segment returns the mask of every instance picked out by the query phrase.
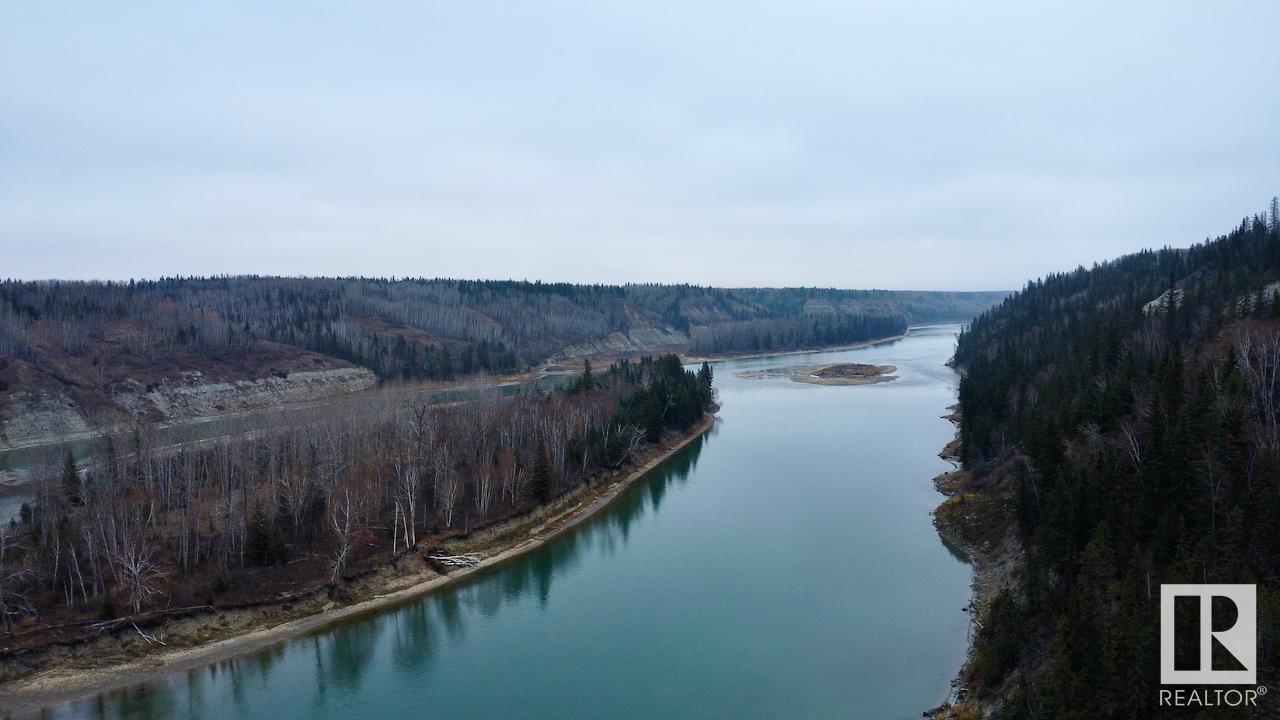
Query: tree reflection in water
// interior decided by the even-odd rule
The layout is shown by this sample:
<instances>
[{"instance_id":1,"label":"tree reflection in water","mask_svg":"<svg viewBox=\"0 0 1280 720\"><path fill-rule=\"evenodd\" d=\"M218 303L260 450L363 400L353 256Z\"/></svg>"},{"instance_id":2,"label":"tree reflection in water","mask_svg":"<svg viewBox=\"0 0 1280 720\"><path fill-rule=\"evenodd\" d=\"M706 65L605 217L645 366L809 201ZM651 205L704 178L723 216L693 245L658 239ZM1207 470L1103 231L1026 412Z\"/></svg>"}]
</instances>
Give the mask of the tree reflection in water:
<instances>
[{"instance_id":1,"label":"tree reflection in water","mask_svg":"<svg viewBox=\"0 0 1280 720\"><path fill-rule=\"evenodd\" d=\"M390 611L354 619L306 637L272 646L250 655L221 662L161 680L101 694L91 700L68 704L44 717L144 718L185 717L194 720L263 716L264 707L250 707L248 697L260 698L265 687L281 687L293 698L292 709L297 710L303 688L310 687L312 696L304 702L312 715L327 715L334 703L357 695L376 659L385 656L398 673L426 683L440 657L440 637L461 641L470 616L497 617L505 606L532 596L544 611L551 598L553 579L577 566L587 552L595 550L608 557L627 544L633 525L648 513L658 511L671 483L685 484L707 442L717 432L714 426L613 501L608 508L570 531L547 542L543 547ZM308 652L313 661L302 666L287 663L288 656ZM289 675L276 678L278 668Z\"/></svg>"}]
</instances>

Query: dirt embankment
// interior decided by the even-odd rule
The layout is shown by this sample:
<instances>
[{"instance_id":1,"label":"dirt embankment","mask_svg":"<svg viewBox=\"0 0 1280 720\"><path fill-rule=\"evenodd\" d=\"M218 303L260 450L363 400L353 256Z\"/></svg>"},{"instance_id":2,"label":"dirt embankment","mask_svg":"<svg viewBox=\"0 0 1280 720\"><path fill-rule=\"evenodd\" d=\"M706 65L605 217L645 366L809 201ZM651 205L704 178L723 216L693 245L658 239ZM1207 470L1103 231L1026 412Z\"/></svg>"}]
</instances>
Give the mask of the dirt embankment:
<instances>
[{"instance_id":1,"label":"dirt embankment","mask_svg":"<svg viewBox=\"0 0 1280 720\"><path fill-rule=\"evenodd\" d=\"M688 432L649 450L637 465L571 492L532 513L444 545L451 554L480 553L485 556L475 567L433 568L419 552L404 553L346 584L334 598L322 587L283 600L234 609L198 607L171 617L163 615L150 622L120 623L93 636L63 643L49 642L18 652L0 652L0 713L7 717L38 713L43 707L146 681L167 673L184 671L245 654L340 621L405 603L457 580L530 551L601 510L636 481L714 426L715 414L710 414Z\"/></svg>"},{"instance_id":2,"label":"dirt embankment","mask_svg":"<svg viewBox=\"0 0 1280 720\"><path fill-rule=\"evenodd\" d=\"M641 354L650 354L664 350L677 351L689 346L689 337L686 333L654 323L630 311L627 318L628 326L626 331L614 331L604 337L565 347L547 361L580 367L581 358L586 357L600 361L602 365L609 360Z\"/></svg>"},{"instance_id":3,"label":"dirt embankment","mask_svg":"<svg viewBox=\"0 0 1280 720\"><path fill-rule=\"evenodd\" d=\"M133 418L161 424L179 423L332 398L369 389L378 383L376 376L365 368L338 367L290 372L277 370L262 377L224 380L211 378L196 370L185 371L153 382L131 379L116 384L109 395L110 412L88 412L66 393L51 389L26 390L10 393L0 406L0 449L25 447L87 438L113 430L112 425L93 421L94 416L118 420Z\"/></svg>"},{"instance_id":4,"label":"dirt embankment","mask_svg":"<svg viewBox=\"0 0 1280 720\"><path fill-rule=\"evenodd\" d=\"M934 478L934 488L947 497L934 512L934 524L943 541L965 556L974 568L971 600L964 609L970 616L969 647L965 663L952 683L952 690L946 702L924 713L926 717L942 720L964 720L987 717L999 707L999 696L978 696L971 688L974 637L991 601L1002 588L1019 586L1024 559L1014 521L1014 499L1010 483L1000 480L1011 475L1007 466L974 473L960 468L960 443L957 426L957 436L938 454L958 467ZM958 426L960 421L959 406L953 406L947 418Z\"/></svg>"}]
</instances>

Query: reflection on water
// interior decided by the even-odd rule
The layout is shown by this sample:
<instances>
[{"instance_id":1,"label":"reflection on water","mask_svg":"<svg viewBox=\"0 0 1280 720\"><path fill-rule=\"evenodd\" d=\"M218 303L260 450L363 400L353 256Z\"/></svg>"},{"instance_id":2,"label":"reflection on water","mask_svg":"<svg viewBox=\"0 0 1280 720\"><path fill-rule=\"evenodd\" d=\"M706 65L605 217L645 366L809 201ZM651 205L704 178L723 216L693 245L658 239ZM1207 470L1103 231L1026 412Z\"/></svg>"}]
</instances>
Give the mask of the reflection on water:
<instances>
[{"instance_id":1,"label":"reflection on water","mask_svg":"<svg viewBox=\"0 0 1280 720\"><path fill-rule=\"evenodd\" d=\"M943 415L955 400L957 377L944 363L952 353L956 327L919 329L906 339L853 350L717 363L716 380L724 406L715 429L634 485L596 516L532 552L415 601L241 658L49 711L55 717L182 718L584 718L913 718L942 700L964 654L970 569L938 539L929 514L941 499L929 481L950 465L936 455L954 431ZM869 386L821 386L781 380L740 380L734 374L819 362L895 364L899 381Z\"/></svg>"},{"instance_id":2,"label":"reflection on water","mask_svg":"<svg viewBox=\"0 0 1280 720\"><path fill-rule=\"evenodd\" d=\"M312 660L306 682L314 685L311 697L305 700L309 716L327 716L331 696L344 697L358 694L376 655L385 654L399 674L428 681L439 651L437 638L463 643L468 628L464 618L473 611L484 617L496 617L506 604L534 598L539 607L547 607L555 576L575 566L584 552L596 550L610 556L626 545L632 525L645 514L659 510L668 486L686 481L704 447L717 432L714 427L674 455L611 503L607 512L598 513L572 530L549 541L538 551L519 556L501 565L467 577L451 592L436 592L413 601L389 613L354 619L290 643L281 643L251 655L218 663L172 679L101 694L92 701L73 704L54 716L86 716L102 718L159 717L221 718L229 715L228 699L236 717L259 717L248 698L272 685L274 668L287 654L305 647ZM290 685L290 693L300 694L304 688Z\"/></svg>"}]
</instances>

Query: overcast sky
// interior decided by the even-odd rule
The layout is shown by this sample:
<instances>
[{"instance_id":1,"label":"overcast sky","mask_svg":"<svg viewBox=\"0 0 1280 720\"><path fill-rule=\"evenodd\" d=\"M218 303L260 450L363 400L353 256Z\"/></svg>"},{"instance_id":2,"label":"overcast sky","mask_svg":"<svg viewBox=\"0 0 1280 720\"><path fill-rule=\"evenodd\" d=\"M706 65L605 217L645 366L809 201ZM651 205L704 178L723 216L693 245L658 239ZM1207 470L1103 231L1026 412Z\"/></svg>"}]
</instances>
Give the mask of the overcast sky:
<instances>
[{"instance_id":1,"label":"overcast sky","mask_svg":"<svg viewBox=\"0 0 1280 720\"><path fill-rule=\"evenodd\" d=\"M250 3L7 2L0 11L0 277L118 278L220 273L410 275L624 282L958 289L1015 289L1029 278L1152 246L1187 245L1227 230L1280 191L1280 2L775 2L453 2L443 3Z\"/></svg>"}]
</instances>

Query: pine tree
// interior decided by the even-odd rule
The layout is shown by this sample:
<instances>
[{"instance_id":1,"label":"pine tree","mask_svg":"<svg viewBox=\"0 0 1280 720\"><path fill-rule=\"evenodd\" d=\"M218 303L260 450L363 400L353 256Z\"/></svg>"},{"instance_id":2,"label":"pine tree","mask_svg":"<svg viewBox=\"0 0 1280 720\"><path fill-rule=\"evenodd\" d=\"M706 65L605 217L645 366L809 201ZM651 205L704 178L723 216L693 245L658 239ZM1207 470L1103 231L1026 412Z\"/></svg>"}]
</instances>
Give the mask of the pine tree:
<instances>
[{"instance_id":1,"label":"pine tree","mask_svg":"<svg viewBox=\"0 0 1280 720\"><path fill-rule=\"evenodd\" d=\"M72 504L79 504L82 500L82 485L75 459L72 453L68 451L65 457L61 477L61 486L65 498Z\"/></svg>"},{"instance_id":2,"label":"pine tree","mask_svg":"<svg viewBox=\"0 0 1280 720\"><path fill-rule=\"evenodd\" d=\"M703 399L704 404L709 404L712 400L713 369L708 362L704 361L698 372L697 376L700 393Z\"/></svg>"},{"instance_id":3,"label":"pine tree","mask_svg":"<svg viewBox=\"0 0 1280 720\"><path fill-rule=\"evenodd\" d=\"M447 346L442 346L439 358L439 366L438 370L440 377L447 380L453 378L454 372L453 364L450 352Z\"/></svg>"},{"instance_id":4,"label":"pine tree","mask_svg":"<svg viewBox=\"0 0 1280 720\"><path fill-rule=\"evenodd\" d=\"M538 503L545 503L551 496L551 476L550 465L545 446L540 442L536 452L535 464L529 487L530 493Z\"/></svg>"},{"instance_id":5,"label":"pine tree","mask_svg":"<svg viewBox=\"0 0 1280 720\"><path fill-rule=\"evenodd\" d=\"M257 508L251 518L245 543L245 553L248 564L260 567L283 563L287 558L283 533L280 527L262 508Z\"/></svg>"},{"instance_id":6,"label":"pine tree","mask_svg":"<svg viewBox=\"0 0 1280 720\"><path fill-rule=\"evenodd\" d=\"M972 323L959 338L955 361L966 370L959 386L966 468L989 474L982 482L1014 508L1027 559L1025 593L1011 604L999 598L975 642L973 668L979 685L1000 685L1020 661L1028 664L1013 706L1037 707L1036 717L1150 717L1149 693L1158 676L1150 666L1158 636L1152 591L1165 582L1247 582L1276 574L1280 533L1275 498L1280 453L1259 451L1265 428L1250 410L1247 370L1260 360L1236 352L1239 338L1275 338L1280 296L1262 289L1277 280L1280 238L1270 217L1246 219L1232 234L1185 251L1165 250L1139 253L1113 262L1039 280ZM1276 631L1263 630L1259 639L1270 639L1264 666L1275 664ZM1276 602L1276 592L1259 584L1259 593ZM1003 633L1025 625L1020 636Z\"/></svg>"}]
</instances>

